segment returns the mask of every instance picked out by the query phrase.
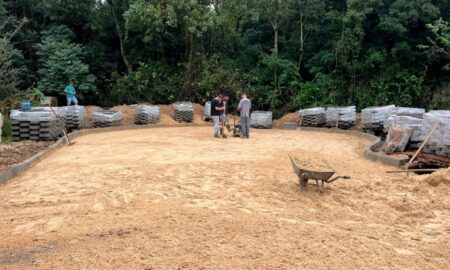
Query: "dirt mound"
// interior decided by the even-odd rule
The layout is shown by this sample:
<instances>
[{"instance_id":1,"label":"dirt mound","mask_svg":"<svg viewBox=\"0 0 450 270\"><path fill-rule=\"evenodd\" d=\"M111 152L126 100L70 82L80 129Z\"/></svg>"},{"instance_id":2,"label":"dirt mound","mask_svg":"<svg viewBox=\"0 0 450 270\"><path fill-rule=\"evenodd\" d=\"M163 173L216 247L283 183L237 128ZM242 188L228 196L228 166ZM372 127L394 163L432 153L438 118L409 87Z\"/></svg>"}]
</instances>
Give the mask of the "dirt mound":
<instances>
[{"instance_id":1,"label":"dirt mound","mask_svg":"<svg viewBox=\"0 0 450 270\"><path fill-rule=\"evenodd\" d=\"M122 106L116 106L110 109L111 110L118 111L122 112L123 116L122 123L123 126L127 126L134 125L135 115L135 108L134 106L124 105Z\"/></svg>"},{"instance_id":2,"label":"dirt mound","mask_svg":"<svg viewBox=\"0 0 450 270\"><path fill-rule=\"evenodd\" d=\"M193 104L194 114L194 119L193 123L196 124L202 124L204 123L203 118L204 110L204 106L203 106L199 104L195 103Z\"/></svg>"},{"instance_id":3,"label":"dirt mound","mask_svg":"<svg viewBox=\"0 0 450 270\"><path fill-rule=\"evenodd\" d=\"M429 185L434 186L438 186L442 183L443 184L450 185L450 168L448 168L446 169L437 171L426 178L425 180Z\"/></svg>"},{"instance_id":4,"label":"dirt mound","mask_svg":"<svg viewBox=\"0 0 450 270\"><path fill-rule=\"evenodd\" d=\"M298 112L293 112L295 113L290 113L285 115L281 118L273 121L273 127L276 128L281 128L283 127L283 123L288 122L297 122L297 124L300 120L300 116L299 116Z\"/></svg>"}]
</instances>

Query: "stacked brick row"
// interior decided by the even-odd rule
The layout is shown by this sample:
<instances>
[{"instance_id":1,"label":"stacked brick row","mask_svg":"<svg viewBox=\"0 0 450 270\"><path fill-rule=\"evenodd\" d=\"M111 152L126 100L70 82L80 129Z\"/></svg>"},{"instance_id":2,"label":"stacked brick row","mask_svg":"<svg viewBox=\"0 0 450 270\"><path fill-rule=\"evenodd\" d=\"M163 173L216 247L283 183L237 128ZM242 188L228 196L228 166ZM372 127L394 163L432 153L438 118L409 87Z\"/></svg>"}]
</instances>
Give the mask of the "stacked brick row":
<instances>
[{"instance_id":1,"label":"stacked brick row","mask_svg":"<svg viewBox=\"0 0 450 270\"><path fill-rule=\"evenodd\" d=\"M70 132L73 130L79 130L84 128L87 126L86 115L85 109L84 106L64 106L66 107L61 107L59 111L64 121L66 129Z\"/></svg>"},{"instance_id":2,"label":"stacked brick row","mask_svg":"<svg viewBox=\"0 0 450 270\"><path fill-rule=\"evenodd\" d=\"M301 126L310 127L320 127L324 126L326 122L325 109L321 107L316 107L318 108L312 108L301 110L300 109L299 114L301 117Z\"/></svg>"},{"instance_id":3,"label":"stacked brick row","mask_svg":"<svg viewBox=\"0 0 450 270\"><path fill-rule=\"evenodd\" d=\"M193 105L191 102L185 101L181 101L183 102L178 102L174 103L173 108L174 106L174 119L179 122L192 122L194 119L194 112Z\"/></svg>"},{"instance_id":4,"label":"stacked brick row","mask_svg":"<svg viewBox=\"0 0 450 270\"><path fill-rule=\"evenodd\" d=\"M144 105L137 105L135 111L135 123L136 125L140 125L155 124L159 122L160 116L160 107L158 106Z\"/></svg>"},{"instance_id":5,"label":"stacked brick row","mask_svg":"<svg viewBox=\"0 0 450 270\"><path fill-rule=\"evenodd\" d=\"M104 111L93 112L93 120L94 128L99 128L116 127L121 125L122 120L123 116L122 117L122 112L118 111L108 110L102 110Z\"/></svg>"},{"instance_id":6,"label":"stacked brick row","mask_svg":"<svg viewBox=\"0 0 450 270\"><path fill-rule=\"evenodd\" d=\"M370 107L362 110L362 117L363 131L368 132L372 132L376 133L380 132L383 133L384 129L384 124L389 117L390 116L395 113L396 108L395 105L387 105L389 106L374 107Z\"/></svg>"},{"instance_id":7,"label":"stacked brick row","mask_svg":"<svg viewBox=\"0 0 450 270\"><path fill-rule=\"evenodd\" d=\"M268 129L272 128L273 115L272 112L268 111L255 111L251 113L250 122L250 126L256 128L263 128Z\"/></svg>"},{"instance_id":8,"label":"stacked brick row","mask_svg":"<svg viewBox=\"0 0 450 270\"><path fill-rule=\"evenodd\" d=\"M343 129L349 129L354 126L355 126L356 122L356 107L355 106L351 106L347 107L328 107L325 113L326 119L326 126L329 127L337 127Z\"/></svg>"},{"instance_id":9,"label":"stacked brick row","mask_svg":"<svg viewBox=\"0 0 450 270\"><path fill-rule=\"evenodd\" d=\"M427 144L425 146L423 150L426 153L442 156L450 157L450 111L431 111L424 114L423 124L421 131L421 140L423 141L433 128L439 121L439 127L435 130Z\"/></svg>"},{"instance_id":10,"label":"stacked brick row","mask_svg":"<svg viewBox=\"0 0 450 270\"><path fill-rule=\"evenodd\" d=\"M61 123L57 118L54 113L44 110L41 111L37 110L29 111L25 111L13 110L10 115L11 123L12 137L13 141L31 140L36 141L50 141L58 139L62 134L60 123Z\"/></svg>"}]
</instances>

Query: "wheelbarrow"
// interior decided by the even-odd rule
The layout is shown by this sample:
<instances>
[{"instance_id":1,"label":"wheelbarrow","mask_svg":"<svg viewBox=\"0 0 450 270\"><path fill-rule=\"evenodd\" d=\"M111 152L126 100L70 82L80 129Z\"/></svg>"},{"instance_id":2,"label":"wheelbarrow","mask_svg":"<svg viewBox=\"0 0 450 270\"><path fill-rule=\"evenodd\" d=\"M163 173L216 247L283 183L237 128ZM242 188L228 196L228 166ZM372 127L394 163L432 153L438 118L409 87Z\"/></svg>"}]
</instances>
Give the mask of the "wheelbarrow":
<instances>
[{"instance_id":1,"label":"wheelbarrow","mask_svg":"<svg viewBox=\"0 0 450 270\"><path fill-rule=\"evenodd\" d=\"M300 168L291 156L289 156L293 170L297 175L299 179L299 185L302 190L306 188L308 184L309 180L315 180L315 184L322 195L325 183L330 183L335 181L339 179L350 179L350 176L335 176L333 179L332 177L336 172L331 170L329 171L316 171Z\"/></svg>"}]
</instances>

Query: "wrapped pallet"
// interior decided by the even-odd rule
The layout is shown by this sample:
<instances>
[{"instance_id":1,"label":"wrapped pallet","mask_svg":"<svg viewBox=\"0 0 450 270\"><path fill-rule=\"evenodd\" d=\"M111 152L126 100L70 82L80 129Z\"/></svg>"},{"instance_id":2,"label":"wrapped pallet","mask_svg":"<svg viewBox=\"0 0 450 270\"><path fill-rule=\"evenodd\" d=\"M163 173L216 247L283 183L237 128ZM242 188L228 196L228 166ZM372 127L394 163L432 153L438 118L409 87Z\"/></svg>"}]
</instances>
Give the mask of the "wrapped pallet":
<instances>
[{"instance_id":1,"label":"wrapped pallet","mask_svg":"<svg viewBox=\"0 0 450 270\"><path fill-rule=\"evenodd\" d=\"M60 109L62 116L64 120L65 126L68 131L77 130L85 128L87 125L87 120L85 108L84 106L80 106L76 105L77 106L65 106Z\"/></svg>"},{"instance_id":2,"label":"wrapped pallet","mask_svg":"<svg viewBox=\"0 0 450 270\"><path fill-rule=\"evenodd\" d=\"M348 129L355 125L356 123L356 107L354 106L350 106L346 107L328 107L325 113L326 119L326 126L329 127L338 127L342 129Z\"/></svg>"},{"instance_id":3,"label":"wrapped pallet","mask_svg":"<svg viewBox=\"0 0 450 270\"><path fill-rule=\"evenodd\" d=\"M62 134L60 125L56 115L52 112L47 110L40 110L35 109L27 111L12 110L10 116L11 121L12 139L15 141L27 140L42 141L56 140Z\"/></svg>"},{"instance_id":4,"label":"wrapped pallet","mask_svg":"<svg viewBox=\"0 0 450 270\"><path fill-rule=\"evenodd\" d=\"M326 121L325 112L325 108L319 107L315 107L317 108L312 108L300 110L299 113L301 120L301 126L310 127L321 127L325 125Z\"/></svg>"},{"instance_id":5,"label":"wrapped pallet","mask_svg":"<svg viewBox=\"0 0 450 270\"><path fill-rule=\"evenodd\" d=\"M362 112L362 118L363 130L368 131L383 131L385 122L389 117L395 113L396 107L395 105L389 105L387 106L371 107L363 109Z\"/></svg>"},{"instance_id":6,"label":"wrapped pallet","mask_svg":"<svg viewBox=\"0 0 450 270\"><path fill-rule=\"evenodd\" d=\"M264 128L268 129L272 128L273 115L272 112L266 111L255 111L251 113L250 120L250 126L256 128Z\"/></svg>"},{"instance_id":7,"label":"wrapped pallet","mask_svg":"<svg viewBox=\"0 0 450 270\"><path fill-rule=\"evenodd\" d=\"M193 105L191 102L187 101L180 101L182 102L177 102L173 104L174 110L174 119L179 122L192 122L194 119L194 112Z\"/></svg>"},{"instance_id":8,"label":"wrapped pallet","mask_svg":"<svg viewBox=\"0 0 450 270\"><path fill-rule=\"evenodd\" d=\"M436 155L450 157L450 111L431 111L424 114L423 124L421 131L421 140L423 141L427 136L436 124L439 122L439 126L433 133L427 144L425 146L423 150L426 153L434 154Z\"/></svg>"},{"instance_id":9,"label":"wrapped pallet","mask_svg":"<svg viewBox=\"0 0 450 270\"><path fill-rule=\"evenodd\" d=\"M147 105L137 105L135 108L135 123L136 125L140 125L155 124L159 122L160 114L160 108L159 106Z\"/></svg>"},{"instance_id":10,"label":"wrapped pallet","mask_svg":"<svg viewBox=\"0 0 450 270\"><path fill-rule=\"evenodd\" d=\"M423 119L423 116L425 112L425 109L419 108L400 107L397 107L395 113L395 115L400 116L408 116L416 118Z\"/></svg>"},{"instance_id":11,"label":"wrapped pallet","mask_svg":"<svg viewBox=\"0 0 450 270\"><path fill-rule=\"evenodd\" d=\"M212 119L211 114L211 101L209 101L205 103L203 116L203 120L206 121L210 121Z\"/></svg>"},{"instance_id":12,"label":"wrapped pallet","mask_svg":"<svg viewBox=\"0 0 450 270\"><path fill-rule=\"evenodd\" d=\"M104 111L99 111L95 112L94 111L92 115L93 117L94 128L98 128L115 127L120 126L123 118L122 112L118 111L108 110L102 110Z\"/></svg>"}]
</instances>

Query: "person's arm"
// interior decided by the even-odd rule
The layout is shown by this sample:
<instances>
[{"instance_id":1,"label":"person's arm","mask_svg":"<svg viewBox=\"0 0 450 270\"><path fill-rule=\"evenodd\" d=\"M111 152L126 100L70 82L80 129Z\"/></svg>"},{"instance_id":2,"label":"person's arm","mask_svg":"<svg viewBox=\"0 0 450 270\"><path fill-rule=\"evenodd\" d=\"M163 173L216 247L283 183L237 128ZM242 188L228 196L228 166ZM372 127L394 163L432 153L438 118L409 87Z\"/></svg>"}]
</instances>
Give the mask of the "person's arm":
<instances>
[{"instance_id":1,"label":"person's arm","mask_svg":"<svg viewBox=\"0 0 450 270\"><path fill-rule=\"evenodd\" d=\"M238 105L237 110L238 111L240 112L242 108L242 101L241 99Z\"/></svg>"}]
</instances>

